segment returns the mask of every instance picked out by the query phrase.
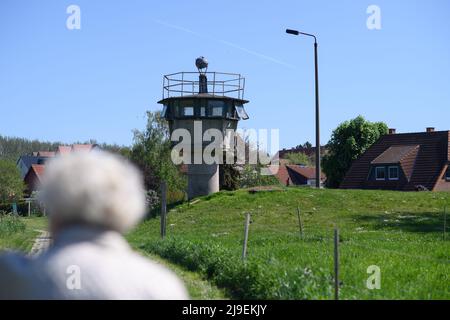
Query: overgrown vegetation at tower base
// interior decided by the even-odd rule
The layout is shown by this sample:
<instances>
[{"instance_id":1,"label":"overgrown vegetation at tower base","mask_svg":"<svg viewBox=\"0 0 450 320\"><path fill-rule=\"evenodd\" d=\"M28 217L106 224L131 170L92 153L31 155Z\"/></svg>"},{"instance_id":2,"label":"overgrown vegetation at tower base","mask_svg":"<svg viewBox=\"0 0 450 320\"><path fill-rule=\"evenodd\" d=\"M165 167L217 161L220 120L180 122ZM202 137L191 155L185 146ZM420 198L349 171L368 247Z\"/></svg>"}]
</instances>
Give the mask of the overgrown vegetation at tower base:
<instances>
[{"instance_id":1,"label":"overgrown vegetation at tower base","mask_svg":"<svg viewBox=\"0 0 450 320\"><path fill-rule=\"evenodd\" d=\"M189 269L198 271L218 285L227 289L231 297L250 299L333 299L333 226L339 227L341 236L340 249L341 258L340 297L344 299L449 299L450 252L449 240L443 241L443 207L450 204L450 193L407 193L383 191L343 190L319 190L303 188L288 188L282 191L251 194L244 190L233 192L223 192L202 198L194 204L184 204L176 207L169 212L167 238L162 241L159 236L159 218L154 218L146 221L128 236L130 243L137 248L158 254ZM248 248L248 260L244 263L241 259L245 212L251 212L252 218ZM367 289L366 283L369 276L366 269L373 264L381 268L381 289ZM299 233L297 207L301 209L304 231L303 238Z\"/></svg>"}]
</instances>

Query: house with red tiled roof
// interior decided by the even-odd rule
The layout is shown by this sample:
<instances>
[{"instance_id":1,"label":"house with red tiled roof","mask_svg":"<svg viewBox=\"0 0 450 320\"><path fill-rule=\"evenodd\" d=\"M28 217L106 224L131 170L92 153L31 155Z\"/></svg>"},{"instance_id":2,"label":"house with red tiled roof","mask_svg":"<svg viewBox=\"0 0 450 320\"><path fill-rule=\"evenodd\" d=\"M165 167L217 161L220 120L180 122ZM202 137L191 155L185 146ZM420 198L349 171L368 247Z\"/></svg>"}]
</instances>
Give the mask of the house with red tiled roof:
<instances>
[{"instance_id":1,"label":"house with red tiled roof","mask_svg":"<svg viewBox=\"0 0 450 320\"><path fill-rule=\"evenodd\" d=\"M17 165L21 171L24 181L27 187L27 193L30 194L38 188L42 174L44 173L45 167L45 161L49 158L57 156L63 156L68 154L72 152L88 152L93 150L99 148L97 144L75 144L70 146L59 146L56 151L43 151L33 152L33 155L29 155L21 156L17 162Z\"/></svg>"},{"instance_id":2,"label":"house with red tiled roof","mask_svg":"<svg viewBox=\"0 0 450 320\"><path fill-rule=\"evenodd\" d=\"M61 145L63 146L58 146L58 148L56 152L57 155L65 155L70 153L72 149L72 147L71 146L67 146Z\"/></svg>"},{"instance_id":3,"label":"house with red tiled roof","mask_svg":"<svg viewBox=\"0 0 450 320\"><path fill-rule=\"evenodd\" d=\"M98 147L96 144L73 144L72 147L72 152L88 151L88 152L93 150L94 149Z\"/></svg>"},{"instance_id":4,"label":"house with red tiled roof","mask_svg":"<svg viewBox=\"0 0 450 320\"><path fill-rule=\"evenodd\" d=\"M50 158L55 156L55 152L53 151L38 151L36 155L39 157L43 157Z\"/></svg>"},{"instance_id":5,"label":"house with red tiled roof","mask_svg":"<svg viewBox=\"0 0 450 320\"><path fill-rule=\"evenodd\" d=\"M290 164L286 161L284 159L280 159L280 163L278 167L272 166L269 167L271 171L281 184L288 186L295 185L302 185L315 186L316 182L315 167L310 167L302 165ZM322 185L326 180L326 176L322 173L321 178Z\"/></svg>"},{"instance_id":6,"label":"house with red tiled roof","mask_svg":"<svg viewBox=\"0 0 450 320\"><path fill-rule=\"evenodd\" d=\"M347 189L379 189L409 191L418 190L443 191L450 191L450 131L436 131L432 128L427 128L427 132L398 134L394 129L390 129L390 134L383 136L352 164L339 188Z\"/></svg>"},{"instance_id":7,"label":"house with red tiled roof","mask_svg":"<svg viewBox=\"0 0 450 320\"><path fill-rule=\"evenodd\" d=\"M45 170L45 165L41 164L32 164L28 172L24 177L24 181L26 185L27 193L30 194L34 191L38 189L40 183Z\"/></svg>"},{"instance_id":8,"label":"house with red tiled roof","mask_svg":"<svg viewBox=\"0 0 450 320\"><path fill-rule=\"evenodd\" d=\"M57 155L64 155L68 154L72 152L80 152L86 151L88 152L98 148L98 144L74 144L69 146L67 145L58 146L58 148L56 152Z\"/></svg>"}]
</instances>

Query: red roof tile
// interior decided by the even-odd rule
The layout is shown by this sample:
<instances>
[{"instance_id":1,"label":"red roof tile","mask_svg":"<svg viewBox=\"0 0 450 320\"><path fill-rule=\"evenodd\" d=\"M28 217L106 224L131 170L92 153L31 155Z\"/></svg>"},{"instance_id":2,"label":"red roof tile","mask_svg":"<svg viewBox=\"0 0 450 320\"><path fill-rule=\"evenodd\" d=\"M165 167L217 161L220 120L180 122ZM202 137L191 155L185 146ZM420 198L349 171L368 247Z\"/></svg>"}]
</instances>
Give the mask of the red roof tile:
<instances>
[{"instance_id":1,"label":"red roof tile","mask_svg":"<svg viewBox=\"0 0 450 320\"><path fill-rule=\"evenodd\" d=\"M287 165L288 168L296 172L304 177L308 179L315 179L316 177L316 168L314 167L308 167L297 165ZM321 180L325 180L326 177L324 173L322 171L321 176Z\"/></svg>"},{"instance_id":2,"label":"red roof tile","mask_svg":"<svg viewBox=\"0 0 450 320\"><path fill-rule=\"evenodd\" d=\"M30 169L31 170L33 170L36 175L39 179L39 181L42 177L44 173L45 169L45 165L33 164L32 165Z\"/></svg>"},{"instance_id":3,"label":"red roof tile","mask_svg":"<svg viewBox=\"0 0 450 320\"><path fill-rule=\"evenodd\" d=\"M37 156L44 157L53 157L55 156L55 152L53 151L38 151L37 154Z\"/></svg>"},{"instance_id":4,"label":"red roof tile","mask_svg":"<svg viewBox=\"0 0 450 320\"><path fill-rule=\"evenodd\" d=\"M91 144L75 144L73 145L72 146L72 152L87 151L91 151L94 146Z\"/></svg>"},{"instance_id":5,"label":"red roof tile","mask_svg":"<svg viewBox=\"0 0 450 320\"><path fill-rule=\"evenodd\" d=\"M417 152L419 148L419 145L412 145L408 146L392 146L390 147L379 156L370 163L375 164L387 164L400 163L404 158L408 157L409 154L414 153L417 155Z\"/></svg>"},{"instance_id":6,"label":"red roof tile","mask_svg":"<svg viewBox=\"0 0 450 320\"><path fill-rule=\"evenodd\" d=\"M306 167L298 165L294 165L280 164L278 168L278 172L276 172L276 166L269 166L270 170L280 182L281 184L286 185L293 185L291 184L298 185L307 184L307 180L315 179L315 167ZM323 182L326 178L323 172L321 175L321 179Z\"/></svg>"},{"instance_id":7,"label":"red roof tile","mask_svg":"<svg viewBox=\"0 0 450 320\"><path fill-rule=\"evenodd\" d=\"M71 146L58 146L58 148L57 153L61 155L64 155L70 153L72 148Z\"/></svg>"}]
</instances>

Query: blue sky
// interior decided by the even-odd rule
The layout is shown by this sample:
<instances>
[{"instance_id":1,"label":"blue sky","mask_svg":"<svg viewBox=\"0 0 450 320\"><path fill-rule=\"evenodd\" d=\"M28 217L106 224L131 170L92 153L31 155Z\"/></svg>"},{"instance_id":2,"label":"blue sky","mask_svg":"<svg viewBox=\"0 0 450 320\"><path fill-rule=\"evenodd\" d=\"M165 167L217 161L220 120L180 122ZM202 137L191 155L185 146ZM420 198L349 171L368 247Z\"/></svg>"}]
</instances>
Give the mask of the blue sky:
<instances>
[{"instance_id":1,"label":"blue sky","mask_svg":"<svg viewBox=\"0 0 450 320\"><path fill-rule=\"evenodd\" d=\"M400 132L422 131L430 125L441 131L450 129L450 2L445 0L299 1L106 1L102 0L42 1L1 0L0 5L0 134L67 142L95 139L100 142L132 144L132 129L142 129L145 124L145 110L158 110L162 91L162 74L182 71L195 71L194 59L202 54L209 59L209 71L237 72L246 76L246 98L250 100L247 109L251 119L239 124L244 128L280 128L280 146L289 147L308 141L314 142L314 90L313 43L311 38L289 36L283 32L287 27L317 34L319 41L319 59L322 142L327 142L333 129L341 122L361 114L371 121L383 121ZM66 29L67 8L72 3L81 8L81 30ZM381 30L370 30L366 27L367 7L373 4L381 8Z\"/></svg>"}]
</instances>

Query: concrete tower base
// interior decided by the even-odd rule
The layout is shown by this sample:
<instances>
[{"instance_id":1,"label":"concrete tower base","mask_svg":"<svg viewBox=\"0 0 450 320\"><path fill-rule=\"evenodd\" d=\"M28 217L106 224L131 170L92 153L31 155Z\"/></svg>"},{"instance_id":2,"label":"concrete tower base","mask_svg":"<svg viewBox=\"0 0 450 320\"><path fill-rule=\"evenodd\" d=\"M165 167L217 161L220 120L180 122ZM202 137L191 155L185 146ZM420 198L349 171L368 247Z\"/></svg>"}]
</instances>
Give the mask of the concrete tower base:
<instances>
[{"instance_id":1,"label":"concrete tower base","mask_svg":"<svg viewBox=\"0 0 450 320\"><path fill-rule=\"evenodd\" d=\"M215 164L210 165L206 164L189 164L188 167L188 198L191 199L200 196L202 196L217 192L219 191L219 165Z\"/></svg>"}]
</instances>

